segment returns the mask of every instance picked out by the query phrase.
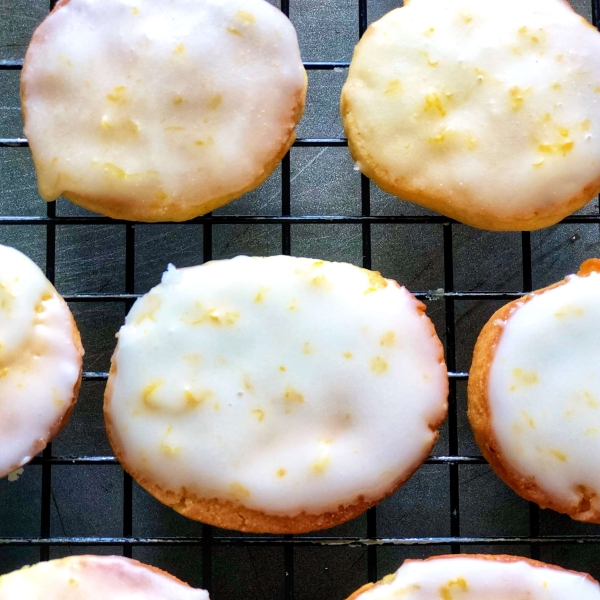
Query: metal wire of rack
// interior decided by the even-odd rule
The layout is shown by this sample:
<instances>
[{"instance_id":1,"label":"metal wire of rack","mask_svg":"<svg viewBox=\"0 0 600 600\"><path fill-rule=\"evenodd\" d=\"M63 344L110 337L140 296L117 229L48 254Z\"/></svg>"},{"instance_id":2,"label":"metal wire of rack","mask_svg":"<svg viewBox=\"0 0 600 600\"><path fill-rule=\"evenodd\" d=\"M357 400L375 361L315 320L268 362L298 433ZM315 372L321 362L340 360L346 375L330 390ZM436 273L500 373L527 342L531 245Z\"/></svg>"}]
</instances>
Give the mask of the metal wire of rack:
<instances>
[{"instance_id":1,"label":"metal wire of rack","mask_svg":"<svg viewBox=\"0 0 600 600\"><path fill-rule=\"evenodd\" d=\"M281 163L281 216L246 215L216 216L211 213L188 222L203 225L203 261L211 260L213 252L212 227L216 225L250 224L281 225L281 254L291 254L291 226L305 224L352 224L361 226L363 268L372 267L371 226L379 224L437 224L443 226L444 281L443 298L446 321L446 358L450 379L448 426L448 456L430 456L426 464L446 465L449 471L450 535L437 537L377 537L376 506L368 510L366 538L323 535L270 537L262 536L217 536L210 525L202 525L202 536L133 537L133 515L132 478L123 472L122 535L109 537L52 536L50 527L51 509L52 467L62 465L118 465L113 456L53 456L52 443L31 463L42 467L40 534L36 537L0 537L0 547L39 546L41 560L49 560L51 547L70 546L121 547L124 555L131 557L133 546L202 547L202 587L212 590L212 549L219 546L278 546L284 548L284 599L294 599L294 549L309 546L349 546L366 548L368 581L376 581L378 577L376 548L383 546L449 546L452 553L459 553L462 546L529 545L532 559L539 558L541 546L556 544L600 544L600 534L540 536L538 505L529 504L529 536L461 536L459 512L459 465L486 465L484 457L460 455L458 439L457 382L468 380L468 373L456 370L455 300L513 300L532 290L531 234L527 231L521 234L522 291L462 291L454 289L453 221L443 216L371 216L371 185L363 174L360 183L361 215L291 216L291 176L289 152ZM123 303L127 311L140 295L134 292L136 224L100 216L56 216L56 203L48 203L46 216L0 216L0 225L38 225L46 228L46 276L54 283L56 264L56 228L60 225L96 225L121 224L125 226L125 294L82 293L64 295L67 302L80 303L94 302ZM345 147L348 142L342 138L298 138L294 147ZM340 61L304 62L306 70L348 69L349 63ZM368 0L356 0L359 36L367 29ZM560 223L600 224L600 214L572 215ZM19 148L28 146L25 138L0 138L0 148ZM0 60L0 71L22 69L23 60ZM87 371L83 375L83 381L105 381L108 373ZM600 0L591 0L593 25L598 27L600 15ZM280 0L280 9L289 16L290 0ZM430 298L431 292L413 292L418 298ZM50 9L57 1L51 0Z\"/></svg>"}]
</instances>

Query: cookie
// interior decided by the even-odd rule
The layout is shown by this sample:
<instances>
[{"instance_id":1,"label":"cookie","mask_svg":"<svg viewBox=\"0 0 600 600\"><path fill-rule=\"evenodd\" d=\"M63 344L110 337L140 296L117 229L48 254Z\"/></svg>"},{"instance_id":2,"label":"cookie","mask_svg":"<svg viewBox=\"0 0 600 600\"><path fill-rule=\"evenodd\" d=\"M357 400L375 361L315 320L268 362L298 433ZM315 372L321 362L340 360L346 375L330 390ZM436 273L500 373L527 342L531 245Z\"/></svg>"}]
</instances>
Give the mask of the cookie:
<instances>
[{"instance_id":1,"label":"cookie","mask_svg":"<svg viewBox=\"0 0 600 600\"><path fill-rule=\"evenodd\" d=\"M182 221L208 212L259 186L272 172L295 140L295 127L304 111L306 80L294 27L281 11L262 0L62 0L36 30L26 55L21 81L24 130L34 158L40 195L49 202L62 195L83 207L116 218L147 221Z\"/></svg>"},{"instance_id":2,"label":"cookie","mask_svg":"<svg viewBox=\"0 0 600 600\"><path fill-rule=\"evenodd\" d=\"M76 401L81 380L83 351L79 333L68 306L35 263L15 249L0 244L0 478L26 464L54 438L67 423Z\"/></svg>"},{"instance_id":3,"label":"cookie","mask_svg":"<svg viewBox=\"0 0 600 600\"><path fill-rule=\"evenodd\" d=\"M366 584L347 600L390 600L400 598L404 600L479 600L483 598L491 600L513 600L529 598L540 600L600 600L600 588L597 582L587 574L567 570L527 558L503 555L448 555L431 557L425 560L407 560L396 573L387 576L375 584Z\"/></svg>"},{"instance_id":4,"label":"cookie","mask_svg":"<svg viewBox=\"0 0 600 600\"><path fill-rule=\"evenodd\" d=\"M591 259L583 263L579 272L556 284L509 303L494 314L483 329L476 343L468 386L468 414L479 448L498 476L518 494L540 505L567 514L576 520L600 523L600 468L593 458L600 450L600 380L598 369L600 358L600 260Z\"/></svg>"},{"instance_id":5,"label":"cookie","mask_svg":"<svg viewBox=\"0 0 600 600\"><path fill-rule=\"evenodd\" d=\"M600 120L597 115L600 104L600 34L562 0L511 0L501 3L477 0L414 0L371 25L356 48L342 95L342 117L352 156L360 170L386 191L475 227L493 230L532 230L552 225L587 204L600 190Z\"/></svg>"},{"instance_id":6,"label":"cookie","mask_svg":"<svg viewBox=\"0 0 600 600\"><path fill-rule=\"evenodd\" d=\"M153 496L187 517L226 528L255 532L296 533L326 528L355 517L399 488L426 459L438 436L437 429L446 416L448 383L442 347L422 304L404 288L376 273L343 263L280 256L265 258L239 257L184 269L169 267L160 284L136 302L119 334L107 386L104 408L108 435L116 456L127 471Z\"/></svg>"},{"instance_id":7,"label":"cookie","mask_svg":"<svg viewBox=\"0 0 600 600\"><path fill-rule=\"evenodd\" d=\"M27 567L0 577L0 600L13 600L18 597L27 600L41 598L48 600L104 600L108 598L112 600L128 600L132 598L139 600L208 600L209 596L206 591L193 588L164 571L137 561L119 556L104 556L82 555L39 563L31 567Z\"/></svg>"}]
</instances>

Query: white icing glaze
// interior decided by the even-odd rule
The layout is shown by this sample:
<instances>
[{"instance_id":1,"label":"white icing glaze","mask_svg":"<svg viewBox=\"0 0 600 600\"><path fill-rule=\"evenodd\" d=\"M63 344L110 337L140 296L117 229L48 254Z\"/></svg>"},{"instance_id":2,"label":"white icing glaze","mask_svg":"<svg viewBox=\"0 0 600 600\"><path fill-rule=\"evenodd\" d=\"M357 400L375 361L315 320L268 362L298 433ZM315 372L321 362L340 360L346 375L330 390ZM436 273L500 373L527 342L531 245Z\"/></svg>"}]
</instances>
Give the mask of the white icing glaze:
<instances>
[{"instance_id":1,"label":"white icing glaze","mask_svg":"<svg viewBox=\"0 0 600 600\"><path fill-rule=\"evenodd\" d=\"M54 200L63 192L110 198L116 197L152 206L157 212L175 202L186 204L200 214L211 201L241 192L267 171L294 131L293 113L304 94L305 80L295 30L281 11L261 0L71 0L41 23L28 52L22 77L26 117L25 132L34 154L40 193L45 200Z\"/></svg>"},{"instance_id":2,"label":"white icing glaze","mask_svg":"<svg viewBox=\"0 0 600 600\"><path fill-rule=\"evenodd\" d=\"M69 309L39 268L29 258L12 248L0 245L0 477L30 461L34 454L44 448L52 428L56 427L72 404L74 388L80 373L82 357L74 341L74 326Z\"/></svg>"},{"instance_id":3,"label":"white icing glaze","mask_svg":"<svg viewBox=\"0 0 600 600\"><path fill-rule=\"evenodd\" d=\"M600 359L600 275L593 273L585 277L571 276L565 284L537 295L514 311L504 325L489 372L488 395L492 428L504 460L521 475L535 478L538 484L547 494L564 502L577 502L581 496L580 485L600 492L600 465L592 458L600 452L600 374L598 370Z\"/></svg>"},{"instance_id":4,"label":"white icing glaze","mask_svg":"<svg viewBox=\"0 0 600 600\"><path fill-rule=\"evenodd\" d=\"M0 577L0 600L38 600L42 598L48 600L133 600L210 600L207 591L192 588L164 573L157 572L137 561L117 556L72 556L62 559L39 563Z\"/></svg>"},{"instance_id":5,"label":"white icing glaze","mask_svg":"<svg viewBox=\"0 0 600 600\"><path fill-rule=\"evenodd\" d=\"M508 562L497 560L472 557L447 558L422 561L406 561L391 580L359 595L357 600L389 600L401 598L407 600L509 600L600 600L600 589L597 583L583 574L547 567L534 566L525 561Z\"/></svg>"},{"instance_id":6,"label":"white icing glaze","mask_svg":"<svg viewBox=\"0 0 600 600\"><path fill-rule=\"evenodd\" d=\"M500 3L489 0L414 0L408 6L392 11L371 26L355 51L344 93L357 125L356 143L379 165L389 181L402 180L407 188L450 200L472 213L483 208L503 219L562 204L600 176L600 35L590 24L573 12L563 0L510 0Z\"/></svg>"},{"instance_id":7,"label":"white icing glaze","mask_svg":"<svg viewBox=\"0 0 600 600\"><path fill-rule=\"evenodd\" d=\"M428 425L440 422L446 411L447 377L441 347L430 321L419 309L421 305L408 291L374 273L346 264L280 256L267 258L242 257L179 270L169 267L160 284L135 303L119 335L112 399L105 408L128 464L139 474L163 488L178 491L183 487L200 497L240 501L245 507L276 515L317 514L356 502L361 495L367 500L379 499L424 460L437 434Z\"/></svg>"}]
</instances>

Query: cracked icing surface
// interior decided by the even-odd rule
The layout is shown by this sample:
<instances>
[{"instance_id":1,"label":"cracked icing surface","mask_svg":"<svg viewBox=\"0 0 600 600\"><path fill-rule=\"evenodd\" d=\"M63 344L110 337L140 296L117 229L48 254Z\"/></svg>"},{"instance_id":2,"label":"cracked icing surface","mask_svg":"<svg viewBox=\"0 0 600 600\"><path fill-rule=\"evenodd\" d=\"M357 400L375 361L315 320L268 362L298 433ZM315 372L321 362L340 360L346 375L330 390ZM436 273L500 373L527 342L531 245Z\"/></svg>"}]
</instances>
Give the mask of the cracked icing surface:
<instances>
[{"instance_id":1,"label":"cracked icing surface","mask_svg":"<svg viewBox=\"0 0 600 600\"><path fill-rule=\"evenodd\" d=\"M29 258L12 248L0 244L0 477L7 474L30 461L56 433L73 404L81 369L83 351L80 345L79 336L67 305L41 271Z\"/></svg>"},{"instance_id":2,"label":"cracked icing surface","mask_svg":"<svg viewBox=\"0 0 600 600\"><path fill-rule=\"evenodd\" d=\"M533 478L546 495L564 504L577 506L583 496L592 504L581 509L598 511L597 495L600 490L600 468L592 458L600 451L600 376L598 371L600 327L600 274L592 272L585 276L569 276L564 284L528 298L527 302L519 304L504 323L489 372L488 387L491 427L504 461L524 478Z\"/></svg>"},{"instance_id":3,"label":"cracked icing surface","mask_svg":"<svg viewBox=\"0 0 600 600\"><path fill-rule=\"evenodd\" d=\"M353 600L442 600L538 600L596 600L600 598L600 589L597 582L586 574L574 572L519 557L483 555L465 556L436 557L426 560L407 560L395 574L386 577L375 586L353 596Z\"/></svg>"},{"instance_id":4,"label":"cracked icing surface","mask_svg":"<svg viewBox=\"0 0 600 600\"><path fill-rule=\"evenodd\" d=\"M478 227L501 229L536 228L554 223L591 199L600 188L600 121L597 116L600 99L600 34L562 0L508 0L501 5L487 0L413 0L409 5L391 12L372 25L357 46L342 96L342 112L351 150L359 167L388 191Z\"/></svg>"},{"instance_id":5,"label":"cracked icing surface","mask_svg":"<svg viewBox=\"0 0 600 600\"><path fill-rule=\"evenodd\" d=\"M279 256L268 258L242 257L164 273L162 283L135 303L119 335L105 406L109 432L118 457L138 477L181 496L223 500L272 515L322 514L362 500L373 501L381 498L412 473L426 457L438 434L435 430L446 413L447 378L441 346L422 305L404 288L376 273L345 264Z\"/></svg>"},{"instance_id":6,"label":"cracked icing surface","mask_svg":"<svg viewBox=\"0 0 600 600\"><path fill-rule=\"evenodd\" d=\"M42 597L48 600L79 600L83 598L87 600L129 600L133 598L137 600L210 600L207 591L192 588L166 573L137 561L117 556L72 556L66 558L37 564L0 577L0 600L37 600Z\"/></svg>"},{"instance_id":7,"label":"cracked icing surface","mask_svg":"<svg viewBox=\"0 0 600 600\"><path fill-rule=\"evenodd\" d=\"M294 28L282 12L262 0L92 0L69 0L52 13L37 29L27 54L22 77L22 95L26 134L34 156L40 194L45 200L53 200L63 193L78 203L112 216L150 220L181 220L207 212L257 186L269 175L294 139L294 128L303 111L306 82Z\"/></svg>"}]
</instances>

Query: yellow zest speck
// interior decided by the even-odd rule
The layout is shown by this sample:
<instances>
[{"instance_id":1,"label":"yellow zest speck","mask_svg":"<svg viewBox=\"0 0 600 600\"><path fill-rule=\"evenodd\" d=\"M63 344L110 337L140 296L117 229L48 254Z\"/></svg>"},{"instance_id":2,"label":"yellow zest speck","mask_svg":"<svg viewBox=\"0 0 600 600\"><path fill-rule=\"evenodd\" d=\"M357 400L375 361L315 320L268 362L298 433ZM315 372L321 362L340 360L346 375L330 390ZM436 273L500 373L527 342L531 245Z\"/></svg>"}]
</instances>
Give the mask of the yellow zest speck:
<instances>
[{"instance_id":1,"label":"yellow zest speck","mask_svg":"<svg viewBox=\"0 0 600 600\"><path fill-rule=\"evenodd\" d=\"M265 418L265 414L263 410L261 409L252 409L251 414L255 417L258 422L262 422Z\"/></svg>"},{"instance_id":2,"label":"yellow zest speck","mask_svg":"<svg viewBox=\"0 0 600 600\"><path fill-rule=\"evenodd\" d=\"M594 90L595 93L600 93L600 86L597 86Z\"/></svg>"},{"instance_id":3,"label":"yellow zest speck","mask_svg":"<svg viewBox=\"0 0 600 600\"><path fill-rule=\"evenodd\" d=\"M589 130L591 126L591 122L589 119L585 119L580 125L582 131L589 131Z\"/></svg>"},{"instance_id":4,"label":"yellow zest speck","mask_svg":"<svg viewBox=\"0 0 600 600\"><path fill-rule=\"evenodd\" d=\"M389 331L382 336L380 340L380 345L390 347L394 345L395 341L395 334L393 331Z\"/></svg>"},{"instance_id":5,"label":"yellow zest speck","mask_svg":"<svg viewBox=\"0 0 600 600\"><path fill-rule=\"evenodd\" d=\"M368 286L364 293L366 295L386 288L388 284L387 280L381 276L380 272L366 270L368 277Z\"/></svg>"},{"instance_id":6,"label":"yellow zest speck","mask_svg":"<svg viewBox=\"0 0 600 600\"><path fill-rule=\"evenodd\" d=\"M238 10L235 16L240 20L246 22L244 23L253 24L257 21L254 15L248 11L242 10Z\"/></svg>"},{"instance_id":7,"label":"yellow zest speck","mask_svg":"<svg viewBox=\"0 0 600 600\"><path fill-rule=\"evenodd\" d=\"M381 357L377 356L372 358L369 364L371 371L377 375L381 375L385 373L388 369L388 363Z\"/></svg>"},{"instance_id":8,"label":"yellow zest speck","mask_svg":"<svg viewBox=\"0 0 600 600\"><path fill-rule=\"evenodd\" d=\"M523 414L524 419L530 427L530 428L535 429L535 423L533 419L526 411L522 411L522 416Z\"/></svg>"},{"instance_id":9,"label":"yellow zest speck","mask_svg":"<svg viewBox=\"0 0 600 600\"><path fill-rule=\"evenodd\" d=\"M313 472L317 474L322 474L328 466L330 462L330 446L333 440L326 440L319 443L319 447L317 459L313 462L312 467Z\"/></svg>"},{"instance_id":10,"label":"yellow zest speck","mask_svg":"<svg viewBox=\"0 0 600 600\"><path fill-rule=\"evenodd\" d=\"M562 86L557 82L556 81L551 84L551 88L554 90L560 90Z\"/></svg>"},{"instance_id":11,"label":"yellow zest speck","mask_svg":"<svg viewBox=\"0 0 600 600\"><path fill-rule=\"evenodd\" d=\"M172 431L173 427L169 426L166 431L160 446L161 449L164 454L171 456L178 454L182 448L169 445L166 441Z\"/></svg>"},{"instance_id":12,"label":"yellow zest speck","mask_svg":"<svg viewBox=\"0 0 600 600\"><path fill-rule=\"evenodd\" d=\"M220 405L217 401L213 406L213 410L216 412L219 412L220 410Z\"/></svg>"},{"instance_id":13,"label":"yellow zest speck","mask_svg":"<svg viewBox=\"0 0 600 600\"><path fill-rule=\"evenodd\" d=\"M189 390L187 388L184 392L184 396L186 401L186 405L190 408L196 408L204 403L204 401L211 397L213 394L213 392L209 390L205 390L200 392L193 393Z\"/></svg>"},{"instance_id":14,"label":"yellow zest speck","mask_svg":"<svg viewBox=\"0 0 600 600\"><path fill-rule=\"evenodd\" d=\"M589 391L585 391L584 394L585 399L587 404L590 408L597 409L600 405L596 399L594 397Z\"/></svg>"},{"instance_id":15,"label":"yellow zest speck","mask_svg":"<svg viewBox=\"0 0 600 600\"><path fill-rule=\"evenodd\" d=\"M345 358L349 360L353 358L353 353L349 352L345 352L341 355Z\"/></svg>"},{"instance_id":16,"label":"yellow zest speck","mask_svg":"<svg viewBox=\"0 0 600 600\"><path fill-rule=\"evenodd\" d=\"M321 288L326 289L332 289L333 285L324 275L320 275L312 278L311 281L311 285Z\"/></svg>"},{"instance_id":17,"label":"yellow zest speck","mask_svg":"<svg viewBox=\"0 0 600 600\"><path fill-rule=\"evenodd\" d=\"M222 101L222 95L218 94L212 97L208 102L208 106L209 110L215 110L221 105Z\"/></svg>"},{"instance_id":18,"label":"yellow zest speck","mask_svg":"<svg viewBox=\"0 0 600 600\"><path fill-rule=\"evenodd\" d=\"M434 33L435 29L432 27L431 27L424 31L423 35L427 37L429 37Z\"/></svg>"},{"instance_id":19,"label":"yellow zest speck","mask_svg":"<svg viewBox=\"0 0 600 600\"><path fill-rule=\"evenodd\" d=\"M516 112L521 109L524 101L524 96L528 90L521 90L518 86L513 86L509 91L511 106L512 110Z\"/></svg>"},{"instance_id":20,"label":"yellow zest speck","mask_svg":"<svg viewBox=\"0 0 600 600\"><path fill-rule=\"evenodd\" d=\"M181 94L175 94L172 99L172 103L175 105L179 105L183 103L183 98Z\"/></svg>"},{"instance_id":21,"label":"yellow zest speck","mask_svg":"<svg viewBox=\"0 0 600 600\"><path fill-rule=\"evenodd\" d=\"M468 591L468 587L467 583L465 579L461 577L454 580L449 581L446 585L441 587L439 591L441 600L454 600L454 597L451 588L456 587L464 592Z\"/></svg>"},{"instance_id":22,"label":"yellow zest speck","mask_svg":"<svg viewBox=\"0 0 600 600\"><path fill-rule=\"evenodd\" d=\"M105 175L115 178L120 179L125 179L130 175L126 171L111 163L103 163L103 171Z\"/></svg>"},{"instance_id":23,"label":"yellow zest speck","mask_svg":"<svg viewBox=\"0 0 600 600\"><path fill-rule=\"evenodd\" d=\"M436 113L440 116L446 116L446 112L438 95L434 93L426 95L425 101L424 112Z\"/></svg>"},{"instance_id":24,"label":"yellow zest speck","mask_svg":"<svg viewBox=\"0 0 600 600\"><path fill-rule=\"evenodd\" d=\"M238 482L233 482L229 487L230 492L239 500L242 500L250 498L250 491Z\"/></svg>"},{"instance_id":25,"label":"yellow zest speck","mask_svg":"<svg viewBox=\"0 0 600 600\"><path fill-rule=\"evenodd\" d=\"M555 59L557 62L561 62L563 59L563 55L561 54L557 54L559 55L556 55Z\"/></svg>"},{"instance_id":26,"label":"yellow zest speck","mask_svg":"<svg viewBox=\"0 0 600 600\"><path fill-rule=\"evenodd\" d=\"M544 163L544 159L542 158L536 161L537 162L532 163L532 166L537 168L541 167Z\"/></svg>"},{"instance_id":27,"label":"yellow zest speck","mask_svg":"<svg viewBox=\"0 0 600 600\"><path fill-rule=\"evenodd\" d=\"M180 44L176 45L173 51L174 54L179 55L183 54L185 51L185 45L182 43L178 43Z\"/></svg>"},{"instance_id":28,"label":"yellow zest speck","mask_svg":"<svg viewBox=\"0 0 600 600\"><path fill-rule=\"evenodd\" d=\"M9 369L5 367L6 368L1 369L0 372L0 378L4 377L9 373Z\"/></svg>"},{"instance_id":29,"label":"yellow zest speck","mask_svg":"<svg viewBox=\"0 0 600 600\"><path fill-rule=\"evenodd\" d=\"M79 584L78 583L73 577L70 577L69 580L69 585L73 587L78 587Z\"/></svg>"},{"instance_id":30,"label":"yellow zest speck","mask_svg":"<svg viewBox=\"0 0 600 600\"><path fill-rule=\"evenodd\" d=\"M245 390L252 394L254 394L255 390L253 383L250 378L250 377L246 375L243 380L243 386Z\"/></svg>"},{"instance_id":31,"label":"yellow zest speck","mask_svg":"<svg viewBox=\"0 0 600 600\"><path fill-rule=\"evenodd\" d=\"M163 385L163 380L156 380L145 387L142 392L142 401L147 407L152 409L159 408L159 406L152 398L153 394L159 387Z\"/></svg>"},{"instance_id":32,"label":"yellow zest speck","mask_svg":"<svg viewBox=\"0 0 600 600\"><path fill-rule=\"evenodd\" d=\"M561 462L565 462L567 461L567 457L562 451L555 449L551 449L550 451L551 455Z\"/></svg>"},{"instance_id":33,"label":"yellow zest speck","mask_svg":"<svg viewBox=\"0 0 600 600\"><path fill-rule=\"evenodd\" d=\"M297 309L298 304L296 299L292 299L288 308L288 309L292 311Z\"/></svg>"},{"instance_id":34,"label":"yellow zest speck","mask_svg":"<svg viewBox=\"0 0 600 600\"><path fill-rule=\"evenodd\" d=\"M585 435L588 436L597 436L600 431L600 429L596 428L588 428L587 430L586 428Z\"/></svg>"},{"instance_id":35,"label":"yellow zest speck","mask_svg":"<svg viewBox=\"0 0 600 600\"><path fill-rule=\"evenodd\" d=\"M467 144L468 149L471 150L475 149L478 145L478 143L476 139L471 136L470 135Z\"/></svg>"},{"instance_id":36,"label":"yellow zest speck","mask_svg":"<svg viewBox=\"0 0 600 600\"><path fill-rule=\"evenodd\" d=\"M570 140L562 143L552 144L543 143L538 145L538 151L543 153L552 154L556 154L561 153L564 157L571 151L574 146L574 142Z\"/></svg>"},{"instance_id":37,"label":"yellow zest speck","mask_svg":"<svg viewBox=\"0 0 600 600\"><path fill-rule=\"evenodd\" d=\"M304 403L304 397L299 391L289 385L284 392L284 399L286 407L285 414L289 414L294 406Z\"/></svg>"},{"instance_id":38,"label":"yellow zest speck","mask_svg":"<svg viewBox=\"0 0 600 600\"><path fill-rule=\"evenodd\" d=\"M303 354L308 355L312 354L314 350L313 346L308 342L305 342L303 345Z\"/></svg>"},{"instance_id":39,"label":"yellow zest speck","mask_svg":"<svg viewBox=\"0 0 600 600\"><path fill-rule=\"evenodd\" d=\"M132 13L133 15L137 15L139 14L139 10L136 6L132 7Z\"/></svg>"},{"instance_id":40,"label":"yellow zest speck","mask_svg":"<svg viewBox=\"0 0 600 600\"><path fill-rule=\"evenodd\" d=\"M268 290L268 288L264 287L259 288L259 289L255 296L253 300L256 303L262 303L264 299L265 295Z\"/></svg>"},{"instance_id":41,"label":"yellow zest speck","mask_svg":"<svg viewBox=\"0 0 600 600\"><path fill-rule=\"evenodd\" d=\"M242 37L242 33L237 29L231 27L227 27L227 32L233 35L237 36Z\"/></svg>"},{"instance_id":42,"label":"yellow zest speck","mask_svg":"<svg viewBox=\"0 0 600 600\"><path fill-rule=\"evenodd\" d=\"M286 372L286 367L282 365L282 366L279 367L279 370L282 372Z\"/></svg>"},{"instance_id":43,"label":"yellow zest speck","mask_svg":"<svg viewBox=\"0 0 600 600\"><path fill-rule=\"evenodd\" d=\"M435 67L439 64L437 59L432 59L429 54L428 52L422 51L422 53L425 58L426 59L429 66Z\"/></svg>"},{"instance_id":44,"label":"yellow zest speck","mask_svg":"<svg viewBox=\"0 0 600 600\"><path fill-rule=\"evenodd\" d=\"M125 93L126 87L124 86L119 86L114 88L113 92L107 95L107 99L111 102L118 104L124 104L127 100Z\"/></svg>"},{"instance_id":45,"label":"yellow zest speck","mask_svg":"<svg viewBox=\"0 0 600 600\"><path fill-rule=\"evenodd\" d=\"M196 146L203 146L204 144L205 143L201 140L196 140L195 143Z\"/></svg>"},{"instance_id":46,"label":"yellow zest speck","mask_svg":"<svg viewBox=\"0 0 600 600\"><path fill-rule=\"evenodd\" d=\"M538 378L536 373L532 371L528 372L523 370L519 368L515 368L512 372L512 376L517 379L519 384L526 385L534 385L538 383Z\"/></svg>"},{"instance_id":47,"label":"yellow zest speck","mask_svg":"<svg viewBox=\"0 0 600 600\"><path fill-rule=\"evenodd\" d=\"M462 13L462 20L467 24L472 22L473 18L469 13Z\"/></svg>"},{"instance_id":48,"label":"yellow zest speck","mask_svg":"<svg viewBox=\"0 0 600 600\"><path fill-rule=\"evenodd\" d=\"M518 33L523 35L524 34L527 32L527 28L526 26L522 26L518 31Z\"/></svg>"},{"instance_id":49,"label":"yellow zest speck","mask_svg":"<svg viewBox=\"0 0 600 600\"><path fill-rule=\"evenodd\" d=\"M561 319L571 316L574 317L580 317L584 315L584 310L579 306L572 304L566 304L558 311L554 315L556 318Z\"/></svg>"},{"instance_id":50,"label":"yellow zest speck","mask_svg":"<svg viewBox=\"0 0 600 600\"><path fill-rule=\"evenodd\" d=\"M286 474L286 470L282 468L280 468L276 473L277 477L279 478L283 478Z\"/></svg>"},{"instance_id":51,"label":"yellow zest speck","mask_svg":"<svg viewBox=\"0 0 600 600\"><path fill-rule=\"evenodd\" d=\"M71 60L65 55L61 55L57 58L59 58L59 60L69 67L71 67L73 66Z\"/></svg>"},{"instance_id":52,"label":"yellow zest speck","mask_svg":"<svg viewBox=\"0 0 600 600\"><path fill-rule=\"evenodd\" d=\"M390 95L402 93L402 91L403 91L401 82L396 79L389 82L384 92L384 94L390 96Z\"/></svg>"}]
</instances>

